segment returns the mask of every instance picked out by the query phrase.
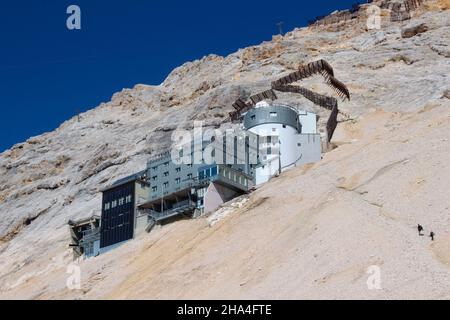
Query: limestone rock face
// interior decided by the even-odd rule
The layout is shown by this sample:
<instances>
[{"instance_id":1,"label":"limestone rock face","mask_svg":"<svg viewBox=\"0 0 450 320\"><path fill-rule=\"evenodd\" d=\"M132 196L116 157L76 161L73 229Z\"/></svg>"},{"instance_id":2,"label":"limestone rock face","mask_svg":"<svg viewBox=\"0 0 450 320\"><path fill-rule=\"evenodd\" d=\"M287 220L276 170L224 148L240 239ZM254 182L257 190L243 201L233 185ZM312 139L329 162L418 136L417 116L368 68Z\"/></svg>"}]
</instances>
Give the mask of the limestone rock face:
<instances>
[{"instance_id":1,"label":"limestone rock face","mask_svg":"<svg viewBox=\"0 0 450 320\"><path fill-rule=\"evenodd\" d=\"M0 297L34 298L133 297L133 291L139 297L158 298L230 297L239 298L339 297L341 278L353 283L364 280L365 267L371 264L383 264L387 267L385 297L423 297L417 293L418 282L437 286L437 297L448 298L448 274L444 265L450 261L444 243L438 241L431 249L443 266L439 267L428 252L428 246L409 236L417 223L436 228L438 240L450 235L448 192L440 203L437 199L441 192L431 193L431 189L448 190L449 171L447 166L449 130L444 133L435 128L449 128L450 14L447 1L428 1L408 22L383 22L381 30L366 30L365 21L352 22L351 27L340 26L336 32L329 32L330 28L300 28L261 44L240 50L226 57L211 55L183 65L173 71L162 84L153 86L140 84L113 95L110 101L63 123L58 129L18 144L0 155ZM87 283L82 292L68 292L65 288L66 266L71 263L67 222L100 213L101 189L118 179L144 169L148 158L170 146L173 130L191 129L194 121L203 121L206 127L227 126L227 117L236 98L249 96L269 88L271 81L296 69L298 65L324 58L334 66L336 77L348 85L352 101L340 103L340 108L349 118L342 116L334 142L339 148L327 155L320 168L299 168L250 198L239 228L232 221L222 230L219 223L214 225L216 233L209 240L200 222L185 222L156 231L147 239L141 239L103 257L81 263ZM329 112L296 95L279 93L280 101L318 114L322 133ZM224 240L233 256L230 266L213 252L223 250L221 238L231 237L246 246L241 253L237 244ZM303 81L303 85L320 93L332 94L331 89L318 77ZM152 243L164 235L164 230L173 230L174 248L161 241L155 250ZM156 286L132 290L140 282L132 277L146 271L146 282ZM395 250L401 257L396 261L386 243L398 233ZM226 287L228 291L200 290L189 293L186 288L195 288L194 283L210 288ZM346 292L345 297L371 297L372 292L363 291ZM374 257L366 257L361 246L376 247L380 248ZM304 190L313 203L297 211ZM233 234L245 226L250 241L246 242ZM273 223L256 215L258 208L272 216ZM194 244L188 253L179 251L191 240ZM411 198L410 191L424 192L422 198ZM355 231L356 241L347 231L346 223ZM191 276L192 286L179 286ZM296 288L310 289L310 295L302 294ZM386 239L380 239L376 234L386 230ZM421 214L412 212L410 200ZM323 219L319 212L326 212L330 219ZM230 220L238 209L231 207ZM295 237L295 248L288 237ZM437 174L439 166L446 168Z\"/></svg>"}]
</instances>

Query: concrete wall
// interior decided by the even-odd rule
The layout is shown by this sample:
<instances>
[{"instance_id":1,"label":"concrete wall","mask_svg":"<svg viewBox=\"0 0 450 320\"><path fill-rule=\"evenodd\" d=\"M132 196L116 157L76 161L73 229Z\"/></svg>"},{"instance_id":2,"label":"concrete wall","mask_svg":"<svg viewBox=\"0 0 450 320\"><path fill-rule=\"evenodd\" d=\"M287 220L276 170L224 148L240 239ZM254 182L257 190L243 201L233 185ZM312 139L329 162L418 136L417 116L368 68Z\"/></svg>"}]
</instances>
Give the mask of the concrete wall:
<instances>
[{"instance_id":1,"label":"concrete wall","mask_svg":"<svg viewBox=\"0 0 450 320\"><path fill-rule=\"evenodd\" d=\"M135 212L134 233L134 237L135 237L144 232L148 224L148 218L147 214L140 214L137 209L138 205L144 203L149 200L150 196L150 190L149 186L146 186L136 181L135 186Z\"/></svg>"},{"instance_id":2,"label":"concrete wall","mask_svg":"<svg viewBox=\"0 0 450 320\"><path fill-rule=\"evenodd\" d=\"M150 197L150 187L148 186L146 186L138 182L136 182L135 189L135 195L136 207L139 205L148 201Z\"/></svg>"},{"instance_id":3,"label":"concrete wall","mask_svg":"<svg viewBox=\"0 0 450 320\"><path fill-rule=\"evenodd\" d=\"M300 144L301 155L301 159L296 163L296 166L312 163L320 162L322 158L322 147L321 138L320 134L303 134L298 136L297 143Z\"/></svg>"},{"instance_id":4,"label":"concrete wall","mask_svg":"<svg viewBox=\"0 0 450 320\"><path fill-rule=\"evenodd\" d=\"M317 132L317 118L316 114L307 112L299 112L299 120L300 122L302 127L301 132L303 134L316 134Z\"/></svg>"},{"instance_id":5,"label":"concrete wall","mask_svg":"<svg viewBox=\"0 0 450 320\"><path fill-rule=\"evenodd\" d=\"M279 162L279 157L273 157L262 166L256 168L255 173L255 185L258 186L267 182L279 172L280 165Z\"/></svg>"},{"instance_id":6,"label":"concrete wall","mask_svg":"<svg viewBox=\"0 0 450 320\"><path fill-rule=\"evenodd\" d=\"M219 184L215 183L211 183L206 192L204 199L204 213L210 213L216 211L219 207L222 204L229 201L237 195L237 192L227 188Z\"/></svg>"},{"instance_id":7,"label":"concrete wall","mask_svg":"<svg viewBox=\"0 0 450 320\"><path fill-rule=\"evenodd\" d=\"M141 214L137 213L140 211L137 211L136 215L135 226L134 237L136 237L143 233L145 230L148 224L148 215L146 214Z\"/></svg>"}]
</instances>

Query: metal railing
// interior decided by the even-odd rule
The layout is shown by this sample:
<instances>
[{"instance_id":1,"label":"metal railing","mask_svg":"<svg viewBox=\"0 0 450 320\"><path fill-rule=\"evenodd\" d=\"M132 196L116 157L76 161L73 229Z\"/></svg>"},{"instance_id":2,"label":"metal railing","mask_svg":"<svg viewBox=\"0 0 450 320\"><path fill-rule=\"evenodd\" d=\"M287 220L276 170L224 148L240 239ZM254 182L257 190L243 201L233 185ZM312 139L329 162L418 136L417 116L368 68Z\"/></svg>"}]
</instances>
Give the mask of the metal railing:
<instances>
[{"instance_id":1,"label":"metal railing","mask_svg":"<svg viewBox=\"0 0 450 320\"><path fill-rule=\"evenodd\" d=\"M179 203L174 207L168 210L161 212L156 211L149 209L144 210L144 212L148 214L150 218L156 221L160 221L165 219L179 215L195 209L196 207L196 203L192 201L188 200Z\"/></svg>"}]
</instances>

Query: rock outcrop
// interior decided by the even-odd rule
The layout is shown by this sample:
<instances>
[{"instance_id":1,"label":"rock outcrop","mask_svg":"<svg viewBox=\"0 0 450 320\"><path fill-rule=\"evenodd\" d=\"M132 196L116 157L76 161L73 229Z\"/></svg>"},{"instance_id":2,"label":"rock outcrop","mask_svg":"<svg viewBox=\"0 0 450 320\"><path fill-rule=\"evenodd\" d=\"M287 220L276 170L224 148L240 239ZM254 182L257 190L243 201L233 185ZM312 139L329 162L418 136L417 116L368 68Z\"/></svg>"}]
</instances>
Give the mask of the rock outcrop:
<instances>
[{"instance_id":1,"label":"rock outcrop","mask_svg":"<svg viewBox=\"0 0 450 320\"><path fill-rule=\"evenodd\" d=\"M43 298L144 297L148 298L239 297L251 298L328 297L373 297L449 298L449 257L444 248L450 237L449 204L447 195L437 190L448 190L450 181L448 164L449 118L449 76L450 14L447 1L427 1L410 20L402 22L383 21L382 30L366 30L364 19L356 20L357 28L341 26L338 30L317 27L297 29L256 46L243 49L226 57L211 55L176 68L162 84L155 86L139 85L115 94L110 101L63 123L58 129L16 145L0 155L0 297ZM342 117L334 143L340 147L326 155L324 162L316 166L296 169L254 194L242 207L232 207L224 219L210 227L202 224L203 220L180 223L155 232L147 239L141 239L103 257L81 263L86 286L79 293L65 290L65 268L71 261L67 222L100 213L101 189L119 178L144 169L148 158L169 146L173 130L191 128L193 121L203 121L206 127L224 127L234 99L248 96L270 87L270 82L298 66L322 58L330 62L341 80L347 84L352 94L352 100L341 104L340 109L352 119ZM341 286L363 282L365 268L371 264L385 265L387 290L377 295L365 290L348 291ZM411 229L418 222L434 227L439 240L431 248L410 235ZM319 114L322 129L327 118L327 111L295 95L280 94L281 101ZM307 87L326 94L330 88L312 78ZM438 289L425 293L419 283ZM152 288L139 282L141 274L146 284L155 284ZM202 292L195 283L211 288ZM155 244L156 237L169 240ZM107 272L112 270L122 270L116 275ZM244 232L252 241L242 240ZM181 281L189 282L189 286L179 286ZM221 250L223 258L213 252ZM210 260L198 258L210 255Z\"/></svg>"}]
</instances>

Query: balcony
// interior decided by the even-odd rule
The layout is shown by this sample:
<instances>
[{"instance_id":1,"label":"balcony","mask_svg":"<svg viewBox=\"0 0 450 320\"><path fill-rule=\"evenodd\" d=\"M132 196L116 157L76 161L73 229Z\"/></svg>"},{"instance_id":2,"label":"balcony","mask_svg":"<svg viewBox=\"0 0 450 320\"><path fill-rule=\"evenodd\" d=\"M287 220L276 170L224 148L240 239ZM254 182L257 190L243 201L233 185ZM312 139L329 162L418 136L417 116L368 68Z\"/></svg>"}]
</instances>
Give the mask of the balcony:
<instances>
[{"instance_id":1,"label":"balcony","mask_svg":"<svg viewBox=\"0 0 450 320\"><path fill-rule=\"evenodd\" d=\"M252 188L253 181L253 177L241 171L225 166L219 167L219 172L216 180L225 184L246 192Z\"/></svg>"},{"instance_id":2,"label":"balcony","mask_svg":"<svg viewBox=\"0 0 450 320\"><path fill-rule=\"evenodd\" d=\"M196 203L192 201L188 200L177 203L173 208L164 211L162 212L158 212L150 209L146 209L142 211L145 213L147 213L150 218L157 222L174 217L179 215L191 213L196 209Z\"/></svg>"}]
</instances>

